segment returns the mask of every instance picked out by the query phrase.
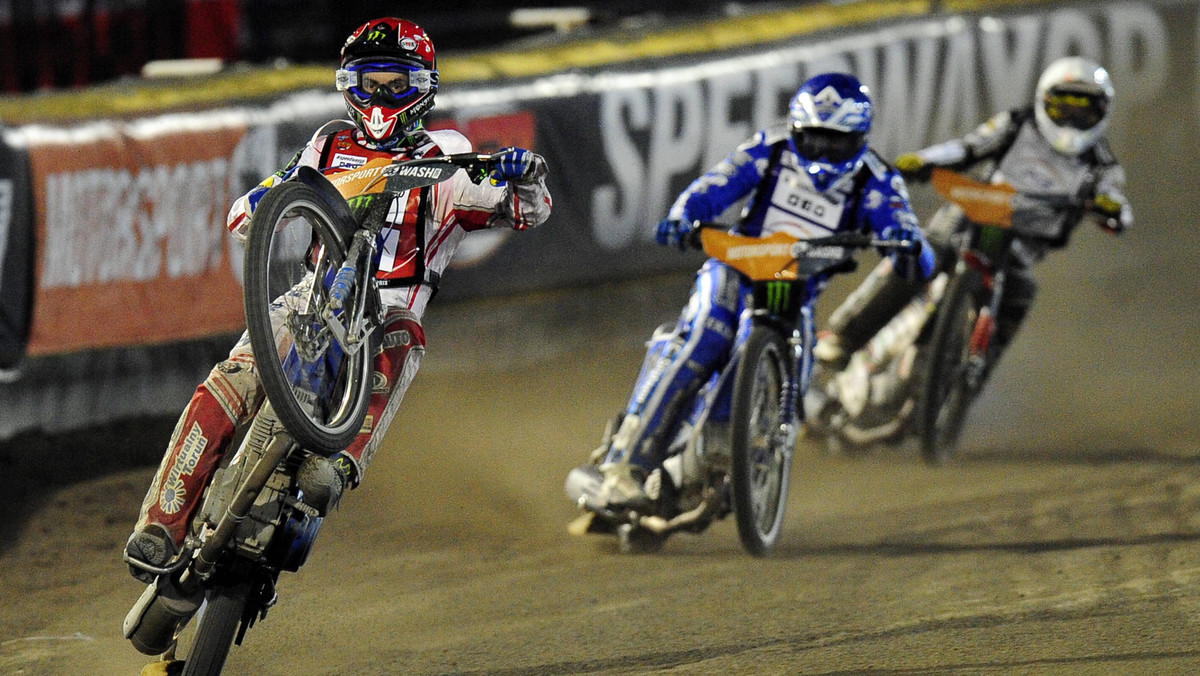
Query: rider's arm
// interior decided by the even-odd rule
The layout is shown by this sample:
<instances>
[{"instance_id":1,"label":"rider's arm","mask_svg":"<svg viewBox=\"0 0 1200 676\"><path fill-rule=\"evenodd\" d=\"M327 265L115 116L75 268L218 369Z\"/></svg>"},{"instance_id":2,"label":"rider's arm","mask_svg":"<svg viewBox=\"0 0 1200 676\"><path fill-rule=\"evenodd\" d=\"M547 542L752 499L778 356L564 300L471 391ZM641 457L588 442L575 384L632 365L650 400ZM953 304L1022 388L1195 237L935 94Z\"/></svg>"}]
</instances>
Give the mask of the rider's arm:
<instances>
[{"instance_id":1,"label":"rider's arm","mask_svg":"<svg viewBox=\"0 0 1200 676\"><path fill-rule=\"evenodd\" d=\"M472 182L465 171L461 171L450 181L435 187L438 199L447 188L452 191L450 213L456 223L468 231L490 228L506 228L524 230L538 226L547 220L552 210L552 199L545 182L546 171L544 162L539 159L532 171L522 179L503 181L483 180L479 183ZM469 153L473 149L465 136L455 130L439 130L429 132L443 154Z\"/></svg>"},{"instance_id":2,"label":"rider's arm","mask_svg":"<svg viewBox=\"0 0 1200 676\"><path fill-rule=\"evenodd\" d=\"M909 179L924 180L932 167L943 167L955 169L963 169L984 160L996 158L1007 150L1019 129L1024 114L1019 110L1008 110L995 115L962 138L946 141L914 152L902 154L896 158L896 166Z\"/></svg>"},{"instance_id":3,"label":"rider's arm","mask_svg":"<svg viewBox=\"0 0 1200 676\"><path fill-rule=\"evenodd\" d=\"M1122 167L1113 161L1100 169L1096 184L1095 193L1091 200L1091 206L1084 216L1103 229L1114 234L1119 234L1133 224L1133 213L1125 192L1125 173Z\"/></svg>"},{"instance_id":4,"label":"rider's arm","mask_svg":"<svg viewBox=\"0 0 1200 676\"><path fill-rule=\"evenodd\" d=\"M918 279L929 279L934 267L934 252L919 227L918 220L911 207L904 179L896 172L868 152L868 162L864 170L872 172L860 196L860 227L869 227L879 239L912 241L921 247L915 257L910 253L893 249L883 252L891 258L895 269L905 276Z\"/></svg>"},{"instance_id":5,"label":"rider's arm","mask_svg":"<svg viewBox=\"0 0 1200 676\"><path fill-rule=\"evenodd\" d=\"M552 199L545 183L545 169L523 179L506 181L503 185L494 186L489 178L478 186L465 180L456 185L456 205L464 205L474 203L474 197L481 192L490 192L497 197L495 204L495 210L491 212L484 227L493 228L510 228L516 230L524 230L538 226L547 220L552 210ZM461 194L457 190L459 184L463 184ZM469 207L458 206L460 212ZM500 194L496 196L496 189Z\"/></svg>"},{"instance_id":6,"label":"rider's arm","mask_svg":"<svg viewBox=\"0 0 1200 676\"><path fill-rule=\"evenodd\" d=\"M227 227L233 237L244 244L248 236L252 213L267 190L286 179L300 165L317 167L323 144L328 142L329 135L348 124L346 121L336 120L327 123L317 130L303 149L295 155L284 168L269 176L245 194L234 201L227 215Z\"/></svg>"},{"instance_id":7,"label":"rider's arm","mask_svg":"<svg viewBox=\"0 0 1200 676\"><path fill-rule=\"evenodd\" d=\"M784 132L773 128L761 131L732 151L729 155L691 183L679 196L669 211L668 219L690 223L697 221L713 221L756 188L767 170L773 143L785 139Z\"/></svg>"}]
</instances>

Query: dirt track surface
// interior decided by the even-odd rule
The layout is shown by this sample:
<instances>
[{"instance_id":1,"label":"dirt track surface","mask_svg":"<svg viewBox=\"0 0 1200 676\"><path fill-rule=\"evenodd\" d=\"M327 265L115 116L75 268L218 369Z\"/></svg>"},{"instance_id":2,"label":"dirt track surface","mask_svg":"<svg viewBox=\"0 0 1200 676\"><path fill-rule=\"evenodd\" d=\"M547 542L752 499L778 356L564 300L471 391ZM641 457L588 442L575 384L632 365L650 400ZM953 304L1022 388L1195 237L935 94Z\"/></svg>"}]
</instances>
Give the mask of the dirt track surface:
<instances>
[{"instance_id":1,"label":"dirt track surface","mask_svg":"<svg viewBox=\"0 0 1200 676\"><path fill-rule=\"evenodd\" d=\"M561 491L565 473L593 448L608 417L623 405L652 326L673 317L685 296L690 276L437 308L429 315L430 354L364 484L328 522L305 569L281 580L281 602L230 657L229 674L834 674L1159 674L1200 672L1200 456L1194 422L1197 309L1156 291L1183 278L1196 262L1163 246L1156 255L1175 256L1176 267L1136 269L1146 282L1131 289L1117 282L1158 246L1150 239L1114 245L1089 232L1068 256L1048 262L1038 308L970 420L962 457L947 468L926 468L908 448L837 458L804 444L797 456L784 538L776 556L755 560L741 551L732 521L721 522L700 536L678 535L658 555L631 557L617 553L608 539L569 537L565 526L575 513ZM0 464L17 485L0 531L0 674L136 674L146 661L120 637L121 620L141 589L125 572L118 555L169 429L169 420L122 426L99 440L7 443ZM88 479L54 463L84 447ZM103 460L120 457L116 472Z\"/></svg>"}]
</instances>

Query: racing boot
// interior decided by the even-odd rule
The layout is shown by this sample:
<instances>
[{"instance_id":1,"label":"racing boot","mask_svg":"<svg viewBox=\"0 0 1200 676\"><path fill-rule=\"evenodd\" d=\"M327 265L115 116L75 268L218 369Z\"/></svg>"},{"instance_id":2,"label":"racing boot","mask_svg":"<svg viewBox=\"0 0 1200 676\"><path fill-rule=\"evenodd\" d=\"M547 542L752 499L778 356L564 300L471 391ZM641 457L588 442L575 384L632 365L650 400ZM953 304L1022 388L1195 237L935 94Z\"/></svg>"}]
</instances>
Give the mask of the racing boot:
<instances>
[{"instance_id":1,"label":"racing boot","mask_svg":"<svg viewBox=\"0 0 1200 676\"><path fill-rule=\"evenodd\" d=\"M125 549L126 556L154 567L163 567L170 563L177 555L179 548L165 527L156 523L150 523L135 530L128 539ZM129 567L131 575L140 581L147 583L153 582L155 575L131 563Z\"/></svg>"},{"instance_id":2,"label":"racing boot","mask_svg":"<svg viewBox=\"0 0 1200 676\"><path fill-rule=\"evenodd\" d=\"M139 676L181 676L185 665L183 660L163 660L151 663L145 666L141 671Z\"/></svg>"},{"instance_id":3,"label":"racing boot","mask_svg":"<svg viewBox=\"0 0 1200 676\"><path fill-rule=\"evenodd\" d=\"M337 507L347 487L351 486L354 475L354 464L346 454L339 453L328 458L313 454L304 459L297 471L297 484L301 492L301 501L316 510L319 516L325 516Z\"/></svg>"},{"instance_id":4,"label":"racing boot","mask_svg":"<svg viewBox=\"0 0 1200 676\"><path fill-rule=\"evenodd\" d=\"M638 509L648 506L650 500L645 488L646 471L628 462L617 462L603 464L600 468L604 478L597 498L610 509Z\"/></svg>"},{"instance_id":5,"label":"racing boot","mask_svg":"<svg viewBox=\"0 0 1200 676\"><path fill-rule=\"evenodd\" d=\"M818 333L818 340L812 354L832 372L840 371L848 364L852 354L861 348L924 288L925 282L908 280L899 274L894 273L891 260L884 258L830 316L827 329Z\"/></svg>"},{"instance_id":6,"label":"racing boot","mask_svg":"<svg viewBox=\"0 0 1200 676\"><path fill-rule=\"evenodd\" d=\"M848 356L840 335L830 330L823 330L817 333L817 341L813 349L813 355L818 362L825 365L832 371L840 370L848 361Z\"/></svg>"}]
</instances>

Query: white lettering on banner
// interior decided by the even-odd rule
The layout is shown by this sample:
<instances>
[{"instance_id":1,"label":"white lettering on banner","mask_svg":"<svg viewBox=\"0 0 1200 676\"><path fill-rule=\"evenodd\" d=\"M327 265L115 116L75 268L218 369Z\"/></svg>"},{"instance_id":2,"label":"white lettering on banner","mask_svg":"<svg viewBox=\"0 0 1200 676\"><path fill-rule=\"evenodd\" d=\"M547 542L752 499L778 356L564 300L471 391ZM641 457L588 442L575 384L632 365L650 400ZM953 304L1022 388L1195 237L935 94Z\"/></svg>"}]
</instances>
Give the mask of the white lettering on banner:
<instances>
[{"instance_id":1,"label":"white lettering on banner","mask_svg":"<svg viewBox=\"0 0 1200 676\"><path fill-rule=\"evenodd\" d=\"M1165 86L1169 48L1163 14L1153 5L1113 3L1081 9L1060 9L1038 14L909 22L856 35L672 70L627 74L616 80L599 77L591 84L599 93L602 144L614 181L596 188L592 196L592 220L598 244L614 250L653 236L651 224L663 218L673 198L671 189L682 176L695 176L711 167L755 131L783 119L788 101L803 77L836 69L855 73L872 91L877 110L870 143L886 157L966 133L993 113L1029 102L1041 68L1062 55L1079 54L1104 62L1117 82L1122 101L1155 98Z\"/></svg>"},{"instance_id":2,"label":"white lettering on banner","mask_svg":"<svg viewBox=\"0 0 1200 676\"><path fill-rule=\"evenodd\" d=\"M888 44L881 49L884 66L882 84L865 83L874 91L876 117L871 134L871 145L886 154L888 148L910 147L915 139L927 138L936 99L934 92L938 77L938 53L940 41L934 37L923 37L912 41Z\"/></svg>"},{"instance_id":3,"label":"white lettering on banner","mask_svg":"<svg viewBox=\"0 0 1200 676\"><path fill-rule=\"evenodd\" d=\"M1041 22L1037 17L1020 17L1002 22L986 16L980 23L981 31L980 37L985 79L995 109L1008 109L1025 104L1028 95L1024 88L1037 77L1038 59L1037 42L1040 38ZM1012 46L1011 52L1007 47L1011 40Z\"/></svg>"},{"instance_id":4,"label":"white lettering on banner","mask_svg":"<svg viewBox=\"0 0 1200 676\"><path fill-rule=\"evenodd\" d=\"M953 136L960 130L971 129L981 121L975 54L975 34L963 32L951 35L947 41L939 109L938 124L934 132L934 138L943 139Z\"/></svg>"},{"instance_id":5,"label":"white lettering on banner","mask_svg":"<svg viewBox=\"0 0 1200 676\"><path fill-rule=\"evenodd\" d=\"M748 121L739 121L730 117L737 100L744 97L749 93L752 79L743 77L724 77L714 79L709 83L706 108L708 116L708 127L705 134L707 150L702 161L703 166L712 166L724 158L729 151L749 138L753 132Z\"/></svg>"},{"instance_id":6,"label":"white lettering on banner","mask_svg":"<svg viewBox=\"0 0 1200 676\"><path fill-rule=\"evenodd\" d=\"M773 64L753 70L754 89L755 93L752 105L753 130L760 129L778 121L779 112L787 109L788 103L795 93L801 83L801 71L798 63Z\"/></svg>"},{"instance_id":7,"label":"white lettering on banner","mask_svg":"<svg viewBox=\"0 0 1200 676\"><path fill-rule=\"evenodd\" d=\"M127 170L106 168L55 174L46 177L46 234L41 281L42 288L70 287L125 281L148 281L163 275L173 278L195 276L220 265L224 257L224 206L230 202L231 179L226 158L170 166L147 167L134 175Z\"/></svg>"},{"instance_id":8,"label":"white lettering on banner","mask_svg":"<svg viewBox=\"0 0 1200 676\"><path fill-rule=\"evenodd\" d=\"M1083 11L1073 10L1062 10L1052 14L1047 22L1043 52L1044 63L1048 63L1061 57L1076 54L1103 61L1103 44L1099 29L1095 24L1093 17Z\"/></svg>"},{"instance_id":9,"label":"white lettering on banner","mask_svg":"<svg viewBox=\"0 0 1200 676\"><path fill-rule=\"evenodd\" d=\"M646 207L653 213L665 213L675 197L669 193L672 177L695 166L705 147L706 112L703 103L703 90L699 81L665 86L655 90L653 125L651 129L648 166Z\"/></svg>"},{"instance_id":10,"label":"white lettering on banner","mask_svg":"<svg viewBox=\"0 0 1200 676\"><path fill-rule=\"evenodd\" d=\"M600 100L600 117L604 150L618 185L614 186L606 185L597 188L592 197L592 217L597 241L603 246L610 249L624 248L633 242L638 228L645 225L645 194L643 188L645 177L645 165L637 144L630 132L644 130L649 124L649 92L641 89L622 89L603 93Z\"/></svg>"},{"instance_id":11,"label":"white lettering on banner","mask_svg":"<svg viewBox=\"0 0 1200 676\"><path fill-rule=\"evenodd\" d=\"M1165 24L1161 16L1144 6L1130 5L1118 5L1107 8L1109 35L1107 43L1109 47L1105 65L1117 82L1120 89L1118 96L1124 99L1132 88L1138 97L1151 95L1164 90L1169 70L1166 66L1168 62L1168 38Z\"/></svg>"}]
</instances>

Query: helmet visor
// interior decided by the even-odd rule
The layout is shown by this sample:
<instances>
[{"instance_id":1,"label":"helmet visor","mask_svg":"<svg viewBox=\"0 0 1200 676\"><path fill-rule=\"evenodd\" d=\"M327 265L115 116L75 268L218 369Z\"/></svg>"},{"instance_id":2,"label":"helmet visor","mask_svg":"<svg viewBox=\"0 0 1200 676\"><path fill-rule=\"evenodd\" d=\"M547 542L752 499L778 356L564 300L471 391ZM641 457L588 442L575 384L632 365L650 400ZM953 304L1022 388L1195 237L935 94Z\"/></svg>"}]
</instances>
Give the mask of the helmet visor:
<instances>
[{"instance_id":1,"label":"helmet visor","mask_svg":"<svg viewBox=\"0 0 1200 676\"><path fill-rule=\"evenodd\" d=\"M798 153L804 158L811 161L823 160L832 163L842 163L854 158L864 147L867 135L863 132L848 132L816 127L794 129L793 137Z\"/></svg>"},{"instance_id":2,"label":"helmet visor","mask_svg":"<svg viewBox=\"0 0 1200 676\"><path fill-rule=\"evenodd\" d=\"M431 71L404 63L381 61L369 61L349 64L336 71L336 85L338 91L347 92L364 104L376 96L380 102L398 107L407 101L429 91L432 83Z\"/></svg>"},{"instance_id":3,"label":"helmet visor","mask_svg":"<svg viewBox=\"0 0 1200 676\"><path fill-rule=\"evenodd\" d=\"M1049 90L1043 100L1044 109L1048 118L1057 126L1082 130L1092 129L1104 119L1107 111L1107 98L1094 92L1075 91L1065 88L1056 87Z\"/></svg>"}]
</instances>

